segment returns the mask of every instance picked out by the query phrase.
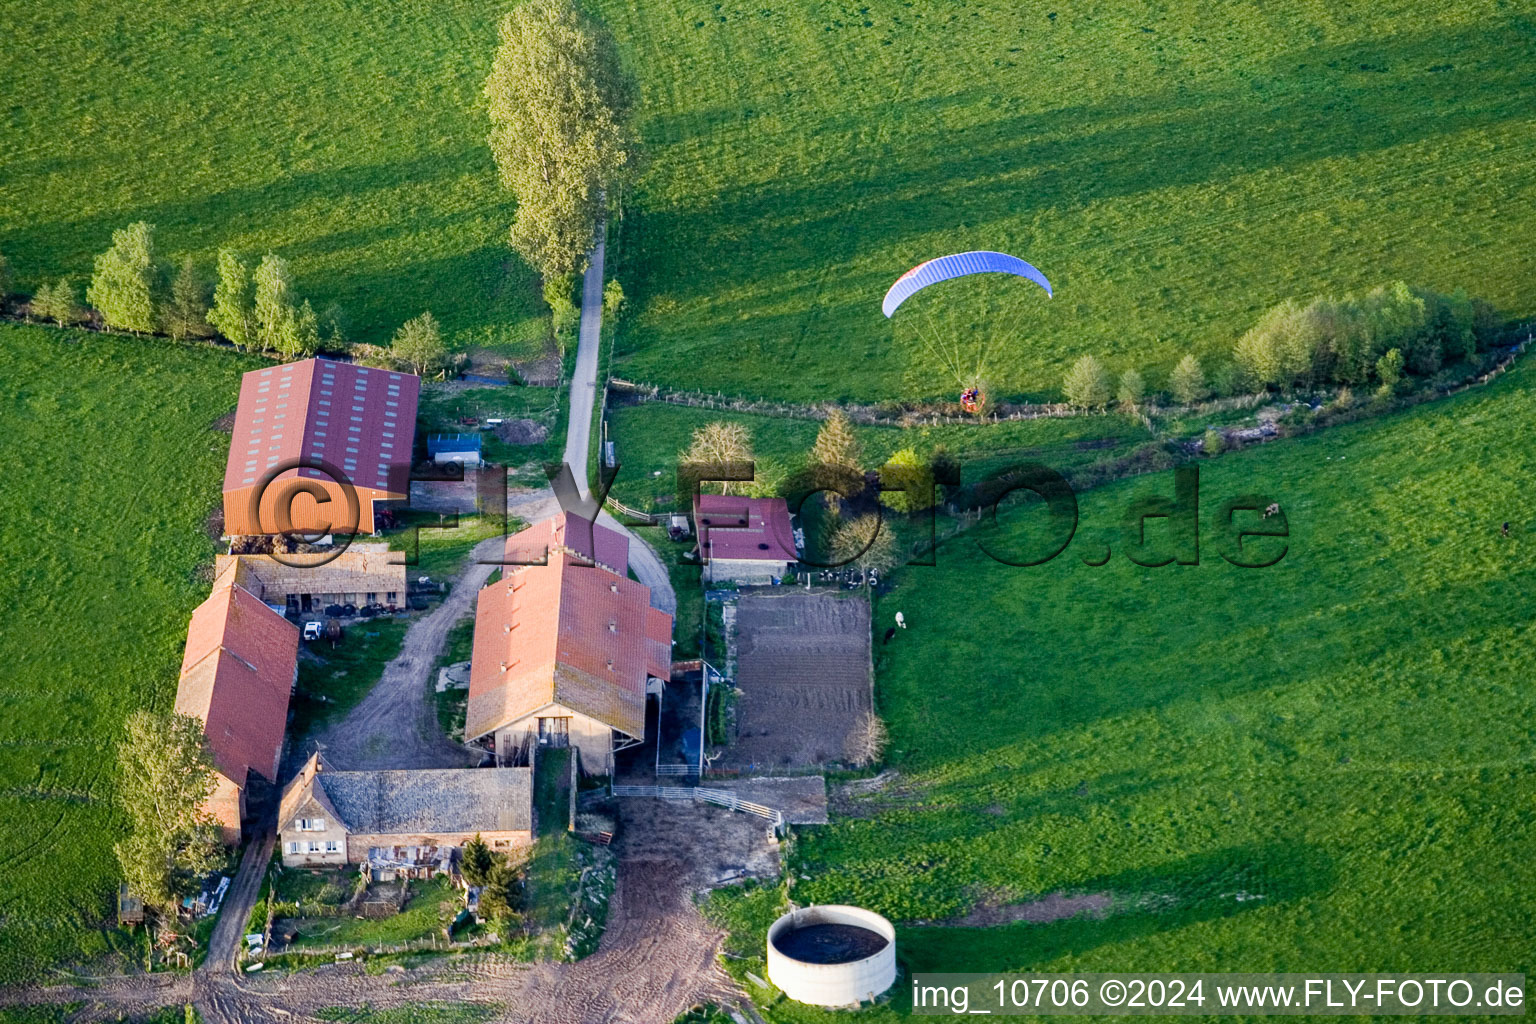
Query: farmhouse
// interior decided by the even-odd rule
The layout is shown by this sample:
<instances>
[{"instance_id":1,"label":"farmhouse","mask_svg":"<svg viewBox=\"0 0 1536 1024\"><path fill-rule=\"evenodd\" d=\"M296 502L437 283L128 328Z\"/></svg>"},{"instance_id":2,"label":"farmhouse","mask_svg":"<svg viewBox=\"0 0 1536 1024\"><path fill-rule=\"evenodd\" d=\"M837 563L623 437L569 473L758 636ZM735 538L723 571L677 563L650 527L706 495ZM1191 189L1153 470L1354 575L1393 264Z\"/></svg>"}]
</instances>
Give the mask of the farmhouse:
<instances>
[{"instance_id":1,"label":"farmhouse","mask_svg":"<svg viewBox=\"0 0 1536 1024\"><path fill-rule=\"evenodd\" d=\"M342 531L373 532L376 504L407 499L420 380L414 375L316 358L249 372L243 376L223 490L225 532L230 535L262 535L292 530L323 533ZM299 459L325 468L296 468Z\"/></svg>"},{"instance_id":2,"label":"farmhouse","mask_svg":"<svg viewBox=\"0 0 1536 1024\"><path fill-rule=\"evenodd\" d=\"M670 673L672 616L651 607L649 588L628 578L628 536L562 513L507 538L505 578L482 589L478 597L465 738L492 747L500 764L516 762L531 745L576 746L586 772L611 772L614 752L644 738L647 693L659 693Z\"/></svg>"},{"instance_id":3,"label":"farmhouse","mask_svg":"<svg viewBox=\"0 0 1536 1024\"><path fill-rule=\"evenodd\" d=\"M407 594L407 570L402 553L391 553L387 543L353 543L338 555L328 553L271 555L217 555L215 572L221 575L232 568L237 583L270 606L283 608L289 616L321 611L331 605L406 607Z\"/></svg>"},{"instance_id":4,"label":"farmhouse","mask_svg":"<svg viewBox=\"0 0 1536 1024\"><path fill-rule=\"evenodd\" d=\"M530 846L533 838L531 768L515 768L334 771L315 753L284 790L278 814L279 839L284 865L294 867L362 865L377 879L387 881L397 877L428 877L450 868L463 844L478 833L495 850L510 851Z\"/></svg>"},{"instance_id":5,"label":"farmhouse","mask_svg":"<svg viewBox=\"0 0 1536 1024\"><path fill-rule=\"evenodd\" d=\"M192 614L175 703L175 711L201 718L217 771L217 786L205 807L221 824L226 842L238 842L246 807L247 790L253 774L272 785L277 780L291 693L297 677L298 629L235 581L235 573L227 569L216 581L212 593Z\"/></svg>"},{"instance_id":6,"label":"farmhouse","mask_svg":"<svg viewBox=\"0 0 1536 1024\"><path fill-rule=\"evenodd\" d=\"M429 436L427 443L428 455L435 464L457 463L470 467L478 467L481 463L482 440L479 434L444 434Z\"/></svg>"},{"instance_id":7,"label":"farmhouse","mask_svg":"<svg viewBox=\"0 0 1536 1024\"><path fill-rule=\"evenodd\" d=\"M695 498L694 515L699 541L699 552L706 582L767 583L786 574L789 565L798 560L794 531L785 499L779 498L756 498L700 494Z\"/></svg>"}]
</instances>

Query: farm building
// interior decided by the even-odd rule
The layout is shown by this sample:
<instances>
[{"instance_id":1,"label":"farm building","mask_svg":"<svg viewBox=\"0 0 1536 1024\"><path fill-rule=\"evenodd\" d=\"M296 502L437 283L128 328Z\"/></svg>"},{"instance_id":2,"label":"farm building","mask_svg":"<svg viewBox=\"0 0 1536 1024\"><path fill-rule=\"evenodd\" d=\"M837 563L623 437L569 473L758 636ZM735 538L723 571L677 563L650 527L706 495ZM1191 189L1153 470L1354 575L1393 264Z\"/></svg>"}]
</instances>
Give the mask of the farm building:
<instances>
[{"instance_id":1,"label":"farm building","mask_svg":"<svg viewBox=\"0 0 1536 1024\"><path fill-rule=\"evenodd\" d=\"M407 500L420 380L414 375L316 358L249 372L243 376L223 488L224 528L228 535L261 535L287 531L281 515L286 511L293 530L318 533L345 532L356 522L356 532L373 533L376 504ZM300 460L322 464L324 469L296 467ZM267 487L268 474L276 475Z\"/></svg>"},{"instance_id":2,"label":"farm building","mask_svg":"<svg viewBox=\"0 0 1536 1024\"><path fill-rule=\"evenodd\" d=\"M429 877L450 867L462 845L478 833L495 850L510 851L530 846L533 839L531 768L439 769L368 771L334 771L315 753L284 790L278 816L279 839L284 865L295 867L364 864L375 878L388 881L396 877Z\"/></svg>"},{"instance_id":3,"label":"farm building","mask_svg":"<svg viewBox=\"0 0 1536 1024\"><path fill-rule=\"evenodd\" d=\"M700 494L695 498L694 515L699 541L699 552L706 582L732 581L745 584L769 583L774 578L785 576L790 564L798 560L794 531L786 501L781 498L755 498Z\"/></svg>"},{"instance_id":4,"label":"farm building","mask_svg":"<svg viewBox=\"0 0 1536 1024\"><path fill-rule=\"evenodd\" d=\"M219 820L227 842L238 842L245 812L247 791L253 774L270 784L277 781L290 698L297 674L298 629L236 582L231 568L217 578L211 595L192 613L174 710L201 719L218 774L217 785L205 808Z\"/></svg>"},{"instance_id":5,"label":"farm building","mask_svg":"<svg viewBox=\"0 0 1536 1024\"><path fill-rule=\"evenodd\" d=\"M482 441L479 434L444 434L442 435L430 435L427 442L428 455L435 464L457 463L474 468L481 464Z\"/></svg>"},{"instance_id":6,"label":"farm building","mask_svg":"<svg viewBox=\"0 0 1536 1024\"><path fill-rule=\"evenodd\" d=\"M405 607L407 599L407 570L402 553L391 553L387 544L354 543L334 557L328 553L283 555L281 560L270 555L217 555L216 572L221 575L233 566L236 582L270 606L283 608L290 616L321 612L330 605Z\"/></svg>"},{"instance_id":7,"label":"farm building","mask_svg":"<svg viewBox=\"0 0 1536 1024\"><path fill-rule=\"evenodd\" d=\"M670 673L672 616L651 606L649 588L628 578L628 537L563 512L507 539L504 579L482 589L478 597L465 738L494 748L498 764L512 762L531 744L577 747L586 772L611 772L614 752L644 739L647 693L659 693Z\"/></svg>"}]
</instances>

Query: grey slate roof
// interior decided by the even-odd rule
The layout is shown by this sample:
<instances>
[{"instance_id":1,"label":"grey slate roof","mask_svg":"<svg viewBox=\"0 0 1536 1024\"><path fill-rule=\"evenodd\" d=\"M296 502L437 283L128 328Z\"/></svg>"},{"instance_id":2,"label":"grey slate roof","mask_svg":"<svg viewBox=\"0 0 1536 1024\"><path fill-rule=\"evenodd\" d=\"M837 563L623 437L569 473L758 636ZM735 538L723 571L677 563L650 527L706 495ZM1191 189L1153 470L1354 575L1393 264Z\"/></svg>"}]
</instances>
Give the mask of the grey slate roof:
<instances>
[{"instance_id":1,"label":"grey slate roof","mask_svg":"<svg viewBox=\"0 0 1536 1024\"><path fill-rule=\"evenodd\" d=\"M322 770L315 775L315 784L321 787L347 831L359 834L462 833L531 830L531 768L486 768L482 769L438 769L361 772Z\"/></svg>"}]
</instances>

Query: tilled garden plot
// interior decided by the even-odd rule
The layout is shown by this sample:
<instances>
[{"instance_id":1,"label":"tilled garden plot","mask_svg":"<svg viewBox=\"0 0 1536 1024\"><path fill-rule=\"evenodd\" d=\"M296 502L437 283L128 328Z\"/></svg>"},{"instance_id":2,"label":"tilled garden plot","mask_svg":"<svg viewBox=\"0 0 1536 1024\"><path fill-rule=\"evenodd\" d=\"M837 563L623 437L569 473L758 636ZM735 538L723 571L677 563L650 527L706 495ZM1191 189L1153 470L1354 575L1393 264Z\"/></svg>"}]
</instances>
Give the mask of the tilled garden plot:
<instances>
[{"instance_id":1,"label":"tilled garden plot","mask_svg":"<svg viewBox=\"0 0 1536 1024\"><path fill-rule=\"evenodd\" d=\"M739 600L736 617L738 702L736 739L720 762L721 766L759 772L811 766L844 760L850 739L860 716L871 708L870 628L869 605L859 596L844 597L811 592L784 590L746 594Z\"/></svg>"}]
</instances>

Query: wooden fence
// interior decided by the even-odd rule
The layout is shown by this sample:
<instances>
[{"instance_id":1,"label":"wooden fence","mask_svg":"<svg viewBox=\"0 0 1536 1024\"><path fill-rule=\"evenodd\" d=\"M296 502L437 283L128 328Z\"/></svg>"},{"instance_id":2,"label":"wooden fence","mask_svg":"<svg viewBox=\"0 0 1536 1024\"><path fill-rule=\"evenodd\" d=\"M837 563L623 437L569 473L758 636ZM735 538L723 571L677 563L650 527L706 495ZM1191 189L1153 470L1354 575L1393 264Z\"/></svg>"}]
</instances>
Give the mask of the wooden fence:
<instances>
[{"instance_id":1,"label":"wooden fence","mask_svg":"<svg viewBox=\"0 0 1536 1024\"><path fill-rule=\"evenodd\" d=\"M768 820L774 832L781 832L785 823L782 812L764 805L742 800L732 790L693 787L639 786L613 785L609 789L615 797L652 797L677 801L692 801L698 803L711 803L731 810L758 816Z\"/></svg>"}]
</instances>

